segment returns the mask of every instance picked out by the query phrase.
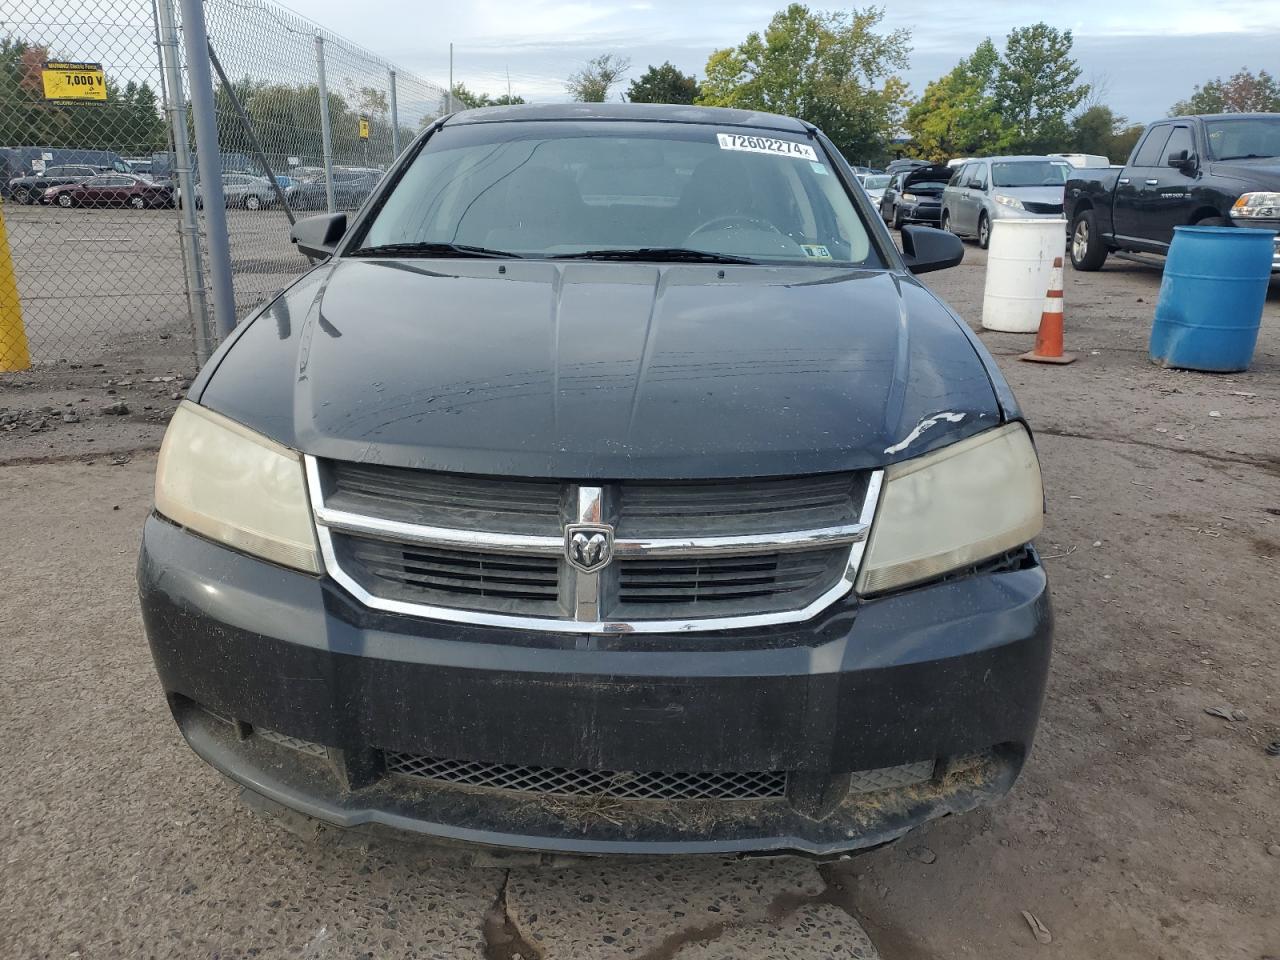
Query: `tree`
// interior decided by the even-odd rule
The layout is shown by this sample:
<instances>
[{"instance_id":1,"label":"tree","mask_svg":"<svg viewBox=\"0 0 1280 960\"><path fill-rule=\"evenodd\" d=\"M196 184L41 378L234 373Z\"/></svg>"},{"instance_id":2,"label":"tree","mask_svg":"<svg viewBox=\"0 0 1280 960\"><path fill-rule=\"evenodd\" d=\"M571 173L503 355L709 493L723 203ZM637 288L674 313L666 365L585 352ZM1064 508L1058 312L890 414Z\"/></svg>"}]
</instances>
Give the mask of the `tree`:
<instances>
[{"instance_id":1,"label":"tree","mask_svg":"<svg viewBox=\"0 0 1280 960\"><path fill-rule=\"evenodd\" d=\"M581 102L605 102L608 98L610 89L620 81L630 68L630 59L612 54L603 54L590 60L585 67L570 76L565 86L573 100Z\"/></svg>"},{"instance_id":2,"label":"tree","mask_svg":"<svg viewBox=\"0 0 1280 960\"><path fill-rule=\"evenodd\" d=\"M522 104L526 102L522 96L505 94L499 97L495 98L486 93L472 92L462 83L458 81L453 88L453 97L456 103L460 103L466 108L476 108L489 106Z\"/></svg>"},{"instance_id":3,"label":"tree","mask_svg":"<svg viewBox=\"0 0 1280 960\"><path fill-rule=\"evenodd\" d=\"M770 111L800 117L821 127L845 155L860 158L883 157L901 121L907 101L907 84L894 72L906 68L909 34L905 29L878 33L884 10L874 7L853 11L814 12L795 2L774 16L763 34L753 32L737 47L714 51L708 59L700 104Z\"/></svg>"},{"instance_id":4,"label":"tree","mask_svg":"<svg viewBox=\"0 0 1280 960\"><path fill-rule=\"evenodd\" d=\"M650 65L641 77L631 82L625 96L629 102L640 103L693 104L702 93L695 77L683 73L668 61L659 66Z\"/></svg>"},{"instance_id":5,"label":"tree","mask_svg":"<svg viewBox=\"0 0 1280 960\"><path fill-rule=\"evenodd\" d=\"M1058 149L1067 141L1070 133L1068 117L1088 96L1090 86L1078 83L1082 71L1071 55L1073 38L1070 30L1060 31L1042 22L1010 32L995 81L995 97L1010 128L1004 147L1019 152L1035 153Z\"/></svg>"},{"instance_id":6,"label":"tree","mask_svg":"<svg viewBox=\"0 0 1280 960\"><path fill-rule=\"evenodd\" d=\"M1170 111L1170 116L1239 112L1280 112L1280 83L1264 69L1255 74L1244 68L1225 81L1218 78L1197 86L1189 99L1174 104Z\"/></svg>"},{"instance_id":7,"label":"tree","mask_svg":"<svg viewBox=\"0 0 1280 960\"><path fill-rule=\"evenodd\" d=\"M1008 138L1008 127L1003 118L993 92L1001 57L989 37L981 42L970 57L961 60L951 72L928 84L921 99L910 107L904 126L915 142L917 151L922 158L940 162L956 157L989 153Z\"/></svg>"}]
</instances>

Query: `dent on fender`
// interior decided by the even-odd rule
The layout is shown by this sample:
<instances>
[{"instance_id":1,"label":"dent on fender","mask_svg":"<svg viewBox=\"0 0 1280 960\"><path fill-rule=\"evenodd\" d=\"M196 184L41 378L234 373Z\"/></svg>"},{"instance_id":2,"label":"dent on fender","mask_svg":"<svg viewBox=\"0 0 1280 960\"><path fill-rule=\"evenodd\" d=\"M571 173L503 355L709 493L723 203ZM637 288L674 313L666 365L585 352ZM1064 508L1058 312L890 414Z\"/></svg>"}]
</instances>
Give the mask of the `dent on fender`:
<instances>
[{"instance_id":1,"label":"dent on fender","mask_svg":"<svg viewBox=\"0 0 1280 960\"><path fill-rule=\"evenodd\" d=\"M905 450L913 443L926 431L941 422L958 423L965 419L966 414L962 412L942 412L922 419L904 439L897 443L885 448L884 453L890 455L899 453Z\"/></svg>"}]
</instances>

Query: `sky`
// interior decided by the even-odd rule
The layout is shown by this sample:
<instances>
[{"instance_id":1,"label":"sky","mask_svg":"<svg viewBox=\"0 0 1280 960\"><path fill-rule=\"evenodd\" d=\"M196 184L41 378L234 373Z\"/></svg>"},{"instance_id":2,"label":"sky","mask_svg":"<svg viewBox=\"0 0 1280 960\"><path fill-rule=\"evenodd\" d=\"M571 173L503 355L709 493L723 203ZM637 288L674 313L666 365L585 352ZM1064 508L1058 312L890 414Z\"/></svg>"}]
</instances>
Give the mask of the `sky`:
<instances>
[{"instance_id":1,"label":"sky","mask_svg":"<svg viewBox=\"0 0 1280 960\"><path fill-rule=\"evenodd\" d=\"M762 4L751 0L605 0L482 0L425 4L418 0L292 0L295 10L404 68L442 84L448 79L448 43L454 43L454 78L471 89L497 94L506 92L509 73L512 92L540 102L565 100L564 79L596 54L608 52L631 58L633 78L650 65L669 60L686 72L702 76L709 52L741 41L751 30L762 30L785 0ZM1103 101L1132 122L1145 122L1166 114L1173 102L1191 95L1195 84L1248 67L1280 74L1280 0L1080 0L1052 6L1024 0L986 0L973 4L911 4L887 1L885 27L911 29L912 61L904 76L916 94L989 35L1000 47L1009 30L1041 20L1073 32L1083 80L1103 87ZM839 5L811 0L812 9L830 9Z\"/></svg>"}]
</instances>

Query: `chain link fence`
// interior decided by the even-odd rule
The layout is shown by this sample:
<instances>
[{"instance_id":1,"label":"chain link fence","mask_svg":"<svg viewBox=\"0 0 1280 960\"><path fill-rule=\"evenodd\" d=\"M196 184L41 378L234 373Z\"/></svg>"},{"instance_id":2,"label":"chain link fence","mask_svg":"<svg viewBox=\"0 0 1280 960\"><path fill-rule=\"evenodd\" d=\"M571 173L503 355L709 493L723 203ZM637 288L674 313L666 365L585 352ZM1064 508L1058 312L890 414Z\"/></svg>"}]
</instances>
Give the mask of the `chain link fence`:
<instances>
[{"instance_id":1,"label":"chain link fence","mask_svg":"<svg viewBox=\"0 0 1280 960\"><path fill-rule=\"evenodd\" d=\"M191 93L177 0L0 0L0 192L20 307L5 295L4 256L0 248L0 390L5 372L29 368L39 373L66 364L82 366L127 347L145 354L149 342L182 342L194 362L213 344L208 267L210 249L230 249L236 315L241 317L308 266L288 241L289 217L280 195L297 216L326 209L355 210L369 194L402 148L446 107L446 92L268 0L205 0L204 11L214 75L212 91L227 225L226 236L210 235L190 109Z\"/></svg>"},{"instance_id":2,"label":"chain link fence","mask_svg":"<svg viewBox=\"0 0 1280 960\"><path fill-rule=\"evenodd\" d=\"M163 88L151 0L0 0L0 192L20 304L0 302L0 372L65 362L85 363L128 341L142 343L164 336L189 336L190 323L173 196L170 188L133 177L130 162L168 154L171 142L162 109Z\"/></svg>"},{"instance_id":3,"label":"chain link fence","mask_svg":"<svg viewBox=\"0 0 1280 960\"><path fill-rule=\"evenodd\" d=\"M446 90L408 73L291 12L262 0L207 0L205 11L210 47L229 84L215 89L218 138L221 150L237 314L242 315L281 287L305 263L288 243L288 219L267 177L275 177L297 217L329 209L354 211L372 191L401 148L445 108ZM326 110L329 139L325 140Z\"/></svg>"}]
</instances>

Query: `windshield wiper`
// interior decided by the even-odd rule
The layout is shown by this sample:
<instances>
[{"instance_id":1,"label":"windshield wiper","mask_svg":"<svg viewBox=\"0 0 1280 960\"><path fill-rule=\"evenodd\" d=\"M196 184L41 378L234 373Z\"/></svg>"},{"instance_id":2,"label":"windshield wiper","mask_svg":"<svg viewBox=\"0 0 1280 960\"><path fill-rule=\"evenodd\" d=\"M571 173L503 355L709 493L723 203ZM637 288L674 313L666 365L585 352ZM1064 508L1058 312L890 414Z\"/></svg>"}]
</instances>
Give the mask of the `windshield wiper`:
<instances>
[{"instance_id":1,"label":"windshield wiper","mask_svg":"<svg viewBox=\"0 0 1280 960\"><path fill-rule=\"evenodd\" d=\"M358 257L404 257L427 256L453 257L496 258L520 258L519 254L477 246L444 242L402 242L383 244L358 248L348 255Z\"/></svg>"},{"instance_id":2,"label":"windshield wiper","mask_svg":"<svg viewBox=\"0 0 1280 960\"><path fill-rule=\"evenodd\" d=\"M647 247L643 248L606 248L567 254L553 255L547 259L569 259L630 261L718 263L716 264L755 264L759 262L749 258L678 247Z\"/></svg>"},{"instance_id":3,"label":"windshield wiper","mask_svg":"<svg viewBox=\"0 0 1280 960\"><path fill-rule=\"evenodd\" d=\"M1267 159L1274 155L1267 154L1249 153L1248 154L1236 155L1222 157L1217 159L1225 161L1240 159Z\"/></svg>"}]
</instances>

